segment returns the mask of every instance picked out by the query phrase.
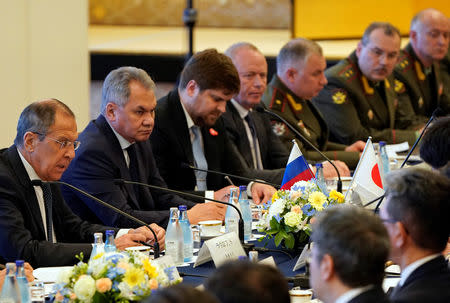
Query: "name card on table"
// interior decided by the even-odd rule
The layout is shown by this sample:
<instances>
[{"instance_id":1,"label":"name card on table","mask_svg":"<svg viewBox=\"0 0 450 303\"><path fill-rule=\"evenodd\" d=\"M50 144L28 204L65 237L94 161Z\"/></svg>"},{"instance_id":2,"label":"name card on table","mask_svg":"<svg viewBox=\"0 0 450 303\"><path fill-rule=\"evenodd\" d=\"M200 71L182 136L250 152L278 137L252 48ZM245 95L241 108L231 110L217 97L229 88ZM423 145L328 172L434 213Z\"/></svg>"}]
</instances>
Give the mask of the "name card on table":
<instances>
[{"instance_id":1,"label":"name card on table","mask_svg":"<svg viewBox=\"0 0 450 303\"><path fill-rule=\"evenodd\" d=\"M212 260L217 267L226 261L238 259L239 256L246 256L245 252L240 242L238 237L235 232L231 232L211 239L204 242L204 243L200 250L196 261L193 267L198 266Z\"/></svg>"},{"instance_id":2,"label":"name card on table","mask_svg":"<svg viewBox=\"0 0 450 303\"><path fill-rule=\"evenodd\" d=\"M168 276L169 282L181 281L181 277L180 276L176 266L171 256L167 255L164 256L154 260L153 262L157 263L163 270L166 274Z\"/></svg>"},{"instance_id":3,"label":"name card on table","mask_svg":"<svg viewBox=\"0 0 450 303\"><path fill-rule=\"evenodd\" d=\"M296 263L293 269L293 271L295 271L301 268L306 265L306 263L311 255L311 251L313 244L312 242L311 245L310 243L311 248L309 248L309 245L305 245L305 246Z\"/></svg>"}]
</instances>

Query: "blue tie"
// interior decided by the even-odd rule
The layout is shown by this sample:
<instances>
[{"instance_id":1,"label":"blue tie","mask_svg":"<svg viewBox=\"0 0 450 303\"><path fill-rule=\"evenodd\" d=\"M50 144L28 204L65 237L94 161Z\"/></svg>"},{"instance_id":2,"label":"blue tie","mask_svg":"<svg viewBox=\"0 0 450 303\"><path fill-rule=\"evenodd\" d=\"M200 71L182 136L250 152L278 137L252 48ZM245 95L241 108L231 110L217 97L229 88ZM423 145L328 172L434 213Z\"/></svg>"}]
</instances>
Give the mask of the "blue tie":
<instances>
[{"instance_id":1,"label":"blue tie","mask_svg":"<svg viewBox=\"0 0 450 303\"><path fill-rule=\"evenodd\" d=\"M191 129L194 135L194 139L192 145L195 162L195 167L202 169L208 169L208 165L206 160L202 146L202 142L200 134L200 127L193 125ZM202 171L195 171L197 190L202 191L207 190L207 186L206 181L207 173Z\"/></svg>"}]
</instances>

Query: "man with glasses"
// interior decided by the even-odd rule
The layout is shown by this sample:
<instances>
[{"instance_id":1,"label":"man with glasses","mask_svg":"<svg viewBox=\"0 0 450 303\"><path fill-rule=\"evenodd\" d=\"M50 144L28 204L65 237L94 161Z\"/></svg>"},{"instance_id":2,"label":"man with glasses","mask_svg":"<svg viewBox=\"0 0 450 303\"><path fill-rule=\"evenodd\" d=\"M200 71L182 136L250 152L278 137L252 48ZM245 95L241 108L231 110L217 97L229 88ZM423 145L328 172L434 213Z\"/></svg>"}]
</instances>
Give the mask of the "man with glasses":
<instances>
[{"instance_id":1,"label":"man with glasses","mask_svg":"<svg viewBox=\"0 0 450 303\"><path fill-rule=\"evenodd\" d=\"M33 103L26 107L19 118L14 146L0 150L0 263L11 262L17 259L27 260L33 267L72 265L76 262L75 256L81 252L87 257L92 249L91 243L95 232L102 232L113 228L87 223L75 215L65 203L58 185L45 183L39 184L33 183L32 180L49 181L58 181L75 155L75 150L80 144L77 140L78 134L74 114L66 105L54 98ZM137 246L142 241L154 240L147 226L129 231L114 229L116 233L124 235L116 237L116 246L120 249L130 246ZM160 244L164 245L164 230L156 225L152 225L157 233Z\"/></svg>"},{"instance_id":2,"label":"man with glasses","mask_svg":"<svg viewBox=\"0 0 450 303\"><path fill-rule=\"evenodd\" d=\"M410 42L401 52L399 62L395 68L396 84L396 90L399 94L400 99L402 103L407 103L405 109L411 109L402 113L402 119L406 119L406 123L411 122L418 124L426 122L438 105L449 114L450 108L450 99L446 92L446 88L450 83L444 81L439 69L440 62L447 54L450 38L450 22L447 16L438 10L432 8L428 8L415 15L411 22L410 33Z\"/></svg>"},{"instance_id":3,"label":"man with glasses","mask_svg":"<svg viewBox=\"0 0 450 303\"><path fill-rule=\"evenodd\" d=\"M382 140L391 143L407 141L412 144L418 135L414 130L408 130L398 129L396 123L396 117L398 102L397 95L394 89L394 79L392 74L400 52L400 34L397 28L389 23L381 22L374 22L368 26L356 49L350 56L325 71L328 83L313 101L324 117L334 138L340 143L349 144L357 140L366 141L369 135L376 141Z\"/></svg>"},{"instance_id":4,"label":"man with glasses","mask_svg":"<svg viewBox=\"0 0 450 303\"><path fill-rule=\"evenodd\" d=\"M435 172L419 169L403 169L388 174L386 184L386 199L380 210L380 216L388 232L391 244L390 259L401 267L401 279L390 295L390 301L395 302L450 302L450 271L447 262L442 254L449 238L450 228L450 179Z\"/></svg>"}]
</instances>

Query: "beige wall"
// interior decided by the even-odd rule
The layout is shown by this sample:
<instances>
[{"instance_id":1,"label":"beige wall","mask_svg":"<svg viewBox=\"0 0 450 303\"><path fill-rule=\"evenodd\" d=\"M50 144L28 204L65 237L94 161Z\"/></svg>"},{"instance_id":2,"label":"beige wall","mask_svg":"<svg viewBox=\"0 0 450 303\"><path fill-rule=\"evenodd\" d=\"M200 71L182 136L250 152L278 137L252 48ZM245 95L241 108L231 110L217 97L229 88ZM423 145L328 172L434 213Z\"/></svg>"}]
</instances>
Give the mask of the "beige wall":
<instances>
[{"instance_id":1,"label":"beige wall","mask_svg":"<svg viewBox=\"0 0 450 303\"><path fill-rule=\"evenodd\" d=\"M0 90L2 94L0 112L0 148L6 147L11 144L15 136L15 129L19 115L23 108L31 102L40 99L52 97L59 99L68 105L76 113L79 131L83 129L89 120L89 65L87 29L88 25L88 0L35 0L0 0L0 41L2 41L0 51Z\"/></svg>"}]
</instances>

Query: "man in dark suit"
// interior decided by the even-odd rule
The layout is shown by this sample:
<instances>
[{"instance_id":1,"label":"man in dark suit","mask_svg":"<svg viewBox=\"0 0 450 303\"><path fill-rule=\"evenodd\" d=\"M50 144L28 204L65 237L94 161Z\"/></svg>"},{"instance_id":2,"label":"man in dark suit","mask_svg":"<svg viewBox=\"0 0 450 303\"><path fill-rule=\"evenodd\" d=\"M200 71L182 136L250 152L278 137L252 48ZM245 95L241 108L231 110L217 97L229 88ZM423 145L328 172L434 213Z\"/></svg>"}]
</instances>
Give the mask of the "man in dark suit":
<instances>
[{"instance_id":1,"label":"man in dark suit","mask_svg":"<svg viewBox=\"0 0 450 303\"><path fill-rule=\"evenodd\" d=\"M394 78L392 74L400 52L400 33L397 28L389 23L381 22L373 22L366 29L361 40L358 44L356 50L346 58L325 71L328 83L313 100L322 115L327 117L326 121L331 133L336 141L345 144L350 144L357 140L366 140L371 135L374 141L385 141L389 143L396 143L407 141L412 145L420 133L413 130L399 128L396 124L397 109L399 100L395 90Z\"/></svg>"},{"instance_id":2,"label":"man in dark suit","mask_svg":"<svg viewBox=\"0 0 450 303\"><path fill-rule=\"evenodd\" d=\"M196 223L201 220L214 219L222 219L224 211L222 205L212 204L197 204L170 193L137 185L115 184L114 179L122 179L154 185L161 187L168 187L159 174L148 138L153 129L156 103L154 92L155 84L144 70L133 67L121 67L109 73L103 85L101 113L96 120L91 121L80 135L80 139L83 143L77 152L74 159L62 178L66 182L80 187L97 197L126 212L148 223L155 223L165 227L169 218L169 208L184 204L188 206L188 216L191 223ZM118 227L128 227L137 225L133 221L93 202L91 199L69 190L64 190L63 193L70 207L82 218Z\"/></svg>"},{"instance_id":3,"label":"man in dark suit","mask_svg":"<svg viewBox=\"0 0 450 303\"><path fill-rule=\"evenodd\" d=\"M265 57L254 45L244 42L233 44L224 52L232 61L238 72L240 80L240 92L228 102L226 108L226 112L222 115L229 139L237 148L241 156L249 167L259 170L261 178L271 182L280 184L282 180L284 172L289 156L289 152L272 130L271 124L266 114L255 111L254 107L261 107L260 102L267 85L267 63Z\"/></svg>"},{"instance_id":4,"label":"man in dark suit","mask_svg":"<svg viewBox=\"0 0 450 303\"><path fill-rule=\"evenodd\" d=\"M71 265L76 262L75 256L81 252L87 257L92 249L91 244L94 232L103 232L111 227L92 224L82 220L73 213L64 201L58 185L52 184L34 185L30 180L58 181L75 155L75 150L79 145L77 129L74 115L68 107L58 100L51 99L33 103L26 107L19 118L15 144L8 148L0 151L0 263L9 262L19 259L27 260L33 267ZM148 227L142 227L116 238L116 247L121 248L138 245L138 241L146 241L153 238ZM158 240L164 246L164 230L154 224L153 227L158 234Z\"/></svg>"},{"instance_id":5,"label":"man in dark suit","mask_svg":"<svg viewBox=\"0 0 450 303\"><path fill-rule=\"evenodd\" d=\"M329 141L329 130L324 118L317 109L311 98L317 95L327 82L324 73L326 62L321 48L316 42L301 38L290 41L282 47L277 57L277 72L273 77L263 97L263 102L273 111L280 115L292 125L300 133L332 160L336 162L342 176L350 176L349 168L354 169L358 163L360 154L366 145L361 141L352 142L350 146ZM274 124L273 129L283 142L289 146L296 135L288 129L285 124L273 119ZM308 160L323 161L323 156L297 137L302 152ZM336 176L335 170L328 162L324 162L324 173L326 177ZM334 119L331 115L326 119Z\"/></svg>"},{"instance_id":6,"label":"man in dark suit","mask_svg":"<svg viewBox=\"0 0 450 303\"><path fill-rule=\"evenodd\" d=\"M310 283L316 297L325 303L337 302L354 303L371 303L388 302L384 292L381 286L384 278L384 267L389 254L389 237L381 221L375 214L364 209L349 205L341 205L329 208L319 214L314 223L312 237L313 244L310 266Z\"/></svg>"},{"instance_id":7,"label":"man in dark suit","mask_svg":"<svg viewBox=\"0 0 450 303\"><path fill-rule=\"evenodd\" d=\"M421 169L403 169L388 174L385 190L385 201L380 210L380 216L388 231L391 245L390 258L401 267L401 279L390 295L390 301L395 302L450 302L450 270L447 262L442 254L447 244L450 232L450 221L447 217L450 213L450 179L435 172Z\"/></svg>"},{"instance_id":8,"label":"man in dark suit","mask_svg":"<svg viewBox=\"0 0 450 303\"><path fill-rule=\"evenodd\" d=\"M450 84L444 82L445 77L440 74L440 62L448 53L448 49L450 37L450 22L447 16L438 10L432 8L428 8L417 13L411 21L410 38L410 42L401 52L399 60L394 72L396 77L396 91L398 92L400 102L408 103L410 106L404 108L413 110L403 113L401 119L406 119L406 123L425 123L429 118L437 106L439 106L448 113L450 112L450 97L447 93L445 87Z\"/></svg>"},{"instance_id":9,"label":"man in dark suit","mask_svg":"<svg viewBox=\"0 0 450 303\"><path fill-rule=\"evenodd\" d=\"M230 192L228 187L224 187L227 183L223 176L212 173L206 173L189 168L188 165L248 177L257 177L258 171L247 167L244 161L236 150L234 145L229 142L221 115L226 111L226 104L239 90L239 76L232 62L229 58L213 49L208 49L194 55L186 64L182 72L178 88L159 100L156 110L155 129L151 136L152 147L161 175L171 188L186 190L196 190L202 194L214 194L215 199L221 199ZM258 203L267 201L275 191L273 187L258 183L252 183L248 191L254 202Z\"/></svg>"}]
</instances>

